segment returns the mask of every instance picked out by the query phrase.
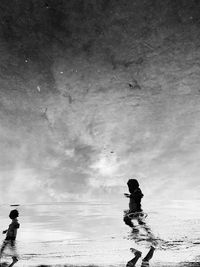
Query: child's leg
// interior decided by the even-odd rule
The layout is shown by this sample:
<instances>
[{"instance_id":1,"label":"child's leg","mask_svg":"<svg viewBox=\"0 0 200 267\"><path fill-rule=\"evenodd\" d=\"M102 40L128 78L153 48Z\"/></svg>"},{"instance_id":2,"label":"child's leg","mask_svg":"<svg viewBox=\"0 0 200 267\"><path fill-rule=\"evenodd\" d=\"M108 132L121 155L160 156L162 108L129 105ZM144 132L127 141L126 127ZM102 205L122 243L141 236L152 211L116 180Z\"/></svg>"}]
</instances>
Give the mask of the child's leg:
<instances>
[{"instance_id":1,"label":"child's leg","mask_svg":"<svg viewBox=\"0 0 200 267\"><path fill-rule=\"evenodd\" d=\"M153 256L155 249L152 245L149 251L143 260L142 263L141 267L144 267L149 266L149 262L150 260Z\"/></svg>"},{"instance_id":2,"label":"child's leg","mask_svg":"<svg viewBox=\"0 0 200 267\"><path fill-rule=\"evenodd\" d=\"M12 255L13 263L12 264L16 263L18 260L18 254L17 253L15 240L12 240L10 244L11 246L12 253L13 257Z\"/></svg>"},{"instance_id":3,"label":"child's leg","mask_svg":"<svg viewBox=\"0 0 200 267\"><path fill-rule=\"evenodd\" d=\"M135 249L130 248L132 249L130 250L134 253L135 257L127 263L126 267L134 267L140 257L141 257L142 253L139 251Z\"/></svg>"},{"instance_id":4,"label":"child's leg","mask_svg":"<svg viewBox=\"0 0 200 267\"><path fill-rule=\"evenodd\" d=\"M13 261L8 267L12 267L18 260L17 257L14 256L12 257Z\"/></svg>"},{"instance_id":5,"label":"child's leg","mask_svg":"<svg viewBox=\"0 0 200 267\"><path fill-rule=\"evenodd\" d=\"M155 237L151 230L151 228L147 225L145 221L138 220L138 222L142 229L145 231L147 236L148 236L148 240L152 245L153 246L155 247L157 244L156 238Z\"/></svg>"},{"instance_id":6,"label":"child's leg","mask_svg":"<svg viewBox=\"0 0 200 267\"><path fill-rule=\"evenodd\" d=\"M0 250L0 257L2 257L2 254L8 244L8 241L4 240Z\"/></svg>"},{"instance_id":7,"label":"child's leg","mask_svg":"<svg viewBox=\"0 0 200 267\"><path fill-rule=\"evenodd\" d=\"M126 225L131 226L129 227L134 227L134 226L130 218L128 217L130 216L124 216L124 219L123 219Z\"/></svg>"}]
</instances>

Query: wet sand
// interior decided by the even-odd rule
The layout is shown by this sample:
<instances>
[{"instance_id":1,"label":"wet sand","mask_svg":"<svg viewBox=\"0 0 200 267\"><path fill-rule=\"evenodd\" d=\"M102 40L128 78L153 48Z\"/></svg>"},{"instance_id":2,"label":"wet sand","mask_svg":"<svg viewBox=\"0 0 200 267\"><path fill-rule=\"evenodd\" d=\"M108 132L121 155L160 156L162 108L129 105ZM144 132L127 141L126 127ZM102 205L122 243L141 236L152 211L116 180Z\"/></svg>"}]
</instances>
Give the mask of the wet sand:
<instances>
[{"instance_id":1,"label":"wet sand","mask_svg":"<svg viewBox=\"0 0 200 267\"><path fill-rule=\"evenodd\" d=\"M23 205L19 206L19 210L22 215L20 222L23 226L20 230L17 237L17 248L20 258L15 267L38 266L77 266L82 267L101 266L114 266L125 267L127 262L133 258L130 248L132 247L141 251L143 256L148 252L150 245L146 236L142 235L133 236L128 226L123 223L122 216L122 208L117 205L93 203L72 203L60 203L56 205ZM199 244L199 217L197 211L186 210L186 202L173 205L169 203L168 207L162 209L154 207L155 211L160 210L159 213L151 211L148 214L147 221L156 237L160 240L159 244L150 263L150 267L200 267L200 262L199 253L200 249ZM7 207L1 206L1 219L2 227L8 224L8 219L6 219ZM2 266L9 266L3 262L11 263L11 258L5 255L2 259ZM141 258L136 265L136 267L141 265ZM68 214L67 218L64 214ZM176 207L179 204L178 210Z\"/></svg>"},{"instance_id":2,"label":"wet sand","mask_svg":"<svg viewBox=\"0 0 200 267\"><path fill-rule=\"evenodd\" d=\"M188 263L186 262L184 263L185 262L177 264L175 263L167 263L163 264L163 263L150 264L150 267L198 267L200 266L200 262ZM37 265L32 267L125 267L125 263L124 265L118 265L120 266L112 265L107 265L102 266L96 265L63 265ZM4 262L2 264L1 262L1 267L8 267L9 265L8 263ZM136 267L138 266L139 267L141 265L136 265ZM19 264L14 265L17 267L18 265Z\"/></svg>"},{"instance_id":3,"label":"wet sand","mask_svg":"<svg viewBox=\"0 0 200 267\"><path fill-rule=\"evenodd\" d=\"M158 263L150 265L150 267L198 267L200 266L200 262L193 262L195 263L187 262L189 263L185 262L186 263L182 262L184 263L177 263L179 264L175 263L163 263L165 264L161 263Z\"/></svg>"},{"instance_id":4,"label":"wet sand","mask_svg":"<svg viewBox=\"0 0 200 267\"><path fill-rule=\"evenodd\" d=\"M113 265L107 264L109 265L103 264L99 264L101 265L95 264L87 264L89 265L83 264L83 265L76 263L78 264L51 264L53 265L47 264L42 264L38 265L28 264L28 262L24 265L25 264L20 264L20 260L15 266L17 267L22 266L42 267L124 267L126 266L126 262L123 264L117 264ZM165 263L157 262L153 262L152 264L151 262L149 267L198 267L200 266L200 262L185 262L175 263L171 262ZM2 261L0 264L1 267L8 267L10 263L10 261ZM140 262L136 264L136 267L139 266L137 267L141 266L141 264Z\"/></svg>"}]
</instances>

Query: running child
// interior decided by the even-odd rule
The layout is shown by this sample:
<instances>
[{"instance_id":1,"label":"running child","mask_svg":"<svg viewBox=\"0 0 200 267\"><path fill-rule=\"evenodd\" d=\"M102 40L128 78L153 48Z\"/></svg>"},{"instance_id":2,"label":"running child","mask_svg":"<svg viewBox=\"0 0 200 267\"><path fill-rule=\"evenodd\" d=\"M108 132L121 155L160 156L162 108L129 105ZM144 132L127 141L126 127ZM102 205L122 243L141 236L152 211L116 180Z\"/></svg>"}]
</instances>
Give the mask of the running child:
<instances>
[{"instance_id":1,"label":"running child","mask_svg":"<svg viewBox=\"0 0 200 267\"><path fill-rule=\"evenodd\" d=\"M19 215L19 214L18 210L15 209L10 212L9 216L12 221L8 228L8 229L3 231L3 234L6 234L6 237L4 241L3 242L2 246L0 250L0 258L1 258L4 251L8 246L12 252L12 263L8 266L11 267L18 261L18 256L16 250L16 246L15 242L17 234L17 231L20 226L19 222L18 222L17 218Z\"/></svg>"},{"instance_id":2,"label":"running child","mask_svg":"<svg viewBox=\"0 0 200 267\"><path fill-rule=\"evenodd\" d=\"M145 220L146 216L141 207L141 200L144 196L139 186L138 180L134 179L129 179L127 183L129 191L130 194L124 194L125 196L129 198L129 209L124 212L124 223L132 228L132 232L135 237L136 238L139 231L134 224L133 221L136 221L141 228L145 231L150 238L150 240L154 238L149 227L146 225ZM134 267L139 258L142 256L142 252L139 251L133 248L131 248L131 252L133 253L135 257L127 263L126 267ZM149 266L149 262L153 255L155 248L151 241L151 243L150 250L142 261L142 263L141 267L147 267Z\"/></svg>"},{"instance_id":3,"label":"running child","mask_svg":"<svg viewBox=\"0 0 200 267\"><path fill-rule=\"evenodd\" d=\"M141 215L142 215L141 202L142 197L143 199L143 194L140 188L139 189L139 184L137 180L135 179L129 179L129 181L127 183L130 194L125 193L124 195L128 198L130 199L129 202L129 210L127 211L125 211L124 221L128 226L133 227L134 227L132 220L134 218L138 219L140 214Z\"/></svg>"}]
</instances>

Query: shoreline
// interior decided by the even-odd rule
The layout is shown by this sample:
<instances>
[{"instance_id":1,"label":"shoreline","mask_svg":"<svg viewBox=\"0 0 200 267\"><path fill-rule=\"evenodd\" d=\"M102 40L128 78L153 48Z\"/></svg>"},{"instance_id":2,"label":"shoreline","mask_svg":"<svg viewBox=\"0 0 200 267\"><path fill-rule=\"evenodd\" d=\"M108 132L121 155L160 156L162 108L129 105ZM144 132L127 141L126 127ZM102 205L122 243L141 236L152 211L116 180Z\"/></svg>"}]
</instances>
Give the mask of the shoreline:
<instances>
[{"instance_id":1,"label":"shoreline","mask_svg":"<svg viewBox=\"0 0 200 267\"><path fill-rule=\"evenodd\" d=\"M122 264L114 265L107 264L109 265L87 264L82 264L84 265L78 264L51 264L53 265L45 264L37 264L39 265L26 264L18 262L15 266L18 267L23 266L23 267L27 266L32 267L125 267L126 265L126 263ZM185 262L175 263L171 262L165 263L153 262L155 263L150 263L150 267L198 267L200 266L200 262ZM1 267L7 267L11 264L8 262L2 262L1 265L0 263ZM139 267L140 265L141 264L136 264L136 267L138 266Z\"/></svg>"}]
</instances>

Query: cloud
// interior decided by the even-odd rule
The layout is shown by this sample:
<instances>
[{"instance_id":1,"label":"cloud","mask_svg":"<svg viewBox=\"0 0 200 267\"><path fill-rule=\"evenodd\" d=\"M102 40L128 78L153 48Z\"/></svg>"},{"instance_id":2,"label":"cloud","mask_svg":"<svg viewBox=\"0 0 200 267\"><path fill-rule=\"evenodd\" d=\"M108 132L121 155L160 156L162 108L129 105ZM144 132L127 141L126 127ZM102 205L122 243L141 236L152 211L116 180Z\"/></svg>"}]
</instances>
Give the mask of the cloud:
<instances>
[{"instance_id":1,"label":"cloud","mask_svg":"<svg viewBox=\"0 0 200 267\"><path fill-rule=\"evenodd\" d=\"M57 88L56 92L36 88L27 87L27 82L13 90L14 78L10 83L12 90L1 89L1 112L0 145L1 151L0 160L1 198L1 202L20 201L37 202L49 200L57 201L88 198L97 196L101 198L109 194L116 198L126 187L126 181L130 178L135 177L139 179L146 194L152 197L158 196L163 198L167 198L175 193L178 198L185 195L181 192L186 192L189 197L197 196L197 185L199 170L199 136L200 132L199 119L199 99L191 92L180 92L182 85L170 82L171 89L166 87L167 82L161 72L158 79L166 90L155 93L148 83L153 81L155 85L156 73L155 62L147 64L144 70L144 77L138 78L142 89L133 91L128 85L132 78L132 73L127 69L126 74L120 67L113 70L103 62L99 60L90 61L82 54L72 57L68 51L61 59L56 57L52 70ZM169 67L164 66L167 73ZM7 193L3 192L6 187Z\"/></svg>"},{"instance_id":2,"label":"cloud","mask_svg":"<svg viewBox=\"0 0 200 267\"><path fill-rule=\"evenodd\" d=\"M110 90L103 93L92 91L83 99L75 95L77 100L72 104L67 104L64 96L53 97L47 95L43 100L43 106L47 106L47 119L42 118L38 106L38 98L34 98L32 104L30 99L24 98L23 108L16 110L16 106L19 106L18 99L13 107L8 106L12 112L6 114L6 108L4 112L3 123L1 129L1 149L3 153L1 159L1 180L5 187L9 189L7 194L2 194L2 201L36 201L78 199L82 196L91 197L95 195L100 197L110 193L124 190L127 180L132 177L138 177L144 189L151 197L162 194L166 198L180 188L192 196L193 187L198 176L199 169L198 164L194 159L199 157L198 140L199 133L197 108L198 104L195 98L191 98L189 104L184 102L182 98L172 98L166 95L146 99L144 95L137 100L138 106L132 106L132 102L136 101L134 96L128 96L126 90L123 94L121 90L113 94ZM11 124L14 118L18 120L17 124ZM8 100L12 96L7 95ZM30 109L29 102L33 108ZM177 196L182 196L180 192Z\"/></svg>"}]
</instances>

